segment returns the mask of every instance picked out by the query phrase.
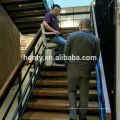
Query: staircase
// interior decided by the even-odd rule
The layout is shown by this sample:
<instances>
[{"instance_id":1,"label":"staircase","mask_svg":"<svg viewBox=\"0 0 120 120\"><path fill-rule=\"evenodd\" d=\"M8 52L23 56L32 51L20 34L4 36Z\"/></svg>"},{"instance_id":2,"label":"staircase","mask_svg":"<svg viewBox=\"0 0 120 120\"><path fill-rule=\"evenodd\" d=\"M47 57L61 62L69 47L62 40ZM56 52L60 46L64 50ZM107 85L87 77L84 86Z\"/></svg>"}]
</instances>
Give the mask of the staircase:
<instances>
[{"instance_id":1,"label":"staircase","mask_svg":"<svg viewBox=\"0 0 120 120\"><path fill-rule=\"evenodd\" d=\"M33 102L28 102L27 109L26 107L26 112L24 113L23 120L69 120L70 117L69 112L68 96L67 87L67 73L65 67L62 65L55 65L50 67L44 66L43 66L40 76L36 83L36 85L32 93L33 97L36 100ZM90 86L89 95L89 100L88 111L87 120L99 120L99 110L97 92L96 78L96 74L95 72L91 72ZM77 97L79 101L79 92L78 90Z\"/></svg>"},{"instance_id":2,"label":"staircase","mask_svg":"<svg viewBox=\"0 0 120 120\"><path fill-rule=\"evenodd\" d=\"M19 107L20 110L16 110L15 115L20 114L21 110L21 105L24 114L22 118L24 120L69 120L70 116L69 111L68 97L67 86L67 73L65 67L62 65L55 65L50 67L44 66L43 65L42 70L40 73L40 77L37 79L37 83L35 79L36 85L33 91L32 92L32 97L34 101L29 101L27 105L27 107L22 105L22 102L20 103L21 98L18 102L20 106ZM40 24L43 20L43 18L46 12L48 12L48 7L46 1L48 0L0 0L0 2L9 15L16 26L22 34L35 33L38 31L35 37L26 54L28 56L33 52L37 42L41 35L40 29L39 31L37 30L40 28ZM102 57L100 57L99 66L100 64L100 71L96 71L98 72L97 77L100 83L101 87L97 86L96 78L96 74L95 72L91 72L90 84L89 97L89 102L88 109L87 120L111 120L111 111L108 98L106 82L104 74L104 70L102 62ZM21 68L23 68L25 64L25 61L21 58L17 65L8 79L4 87L5 89L2 90L2 94L0 94L0 106L2 102L3 103L7 95L12 87L15 80L16 80L18 76L20 80L21 81L20 75L21 71ZM64 38L68 39L67 38L68 34L70 33L78 30L78 28L61 28ZM95 33L96 36L98 36L94 10L93 9L92 11L93 21ZM99 97L99 102L100 108L104 108L107 110L99 109L98 102L98 95ZM5 116L4 114L5 118L10 110L8 107ZM77 98L79 101L79 92L78 90ZM11 103L10 105L11 107L14 102L15 98ZM24 111L24 107L26 107L25 114ZM17 93L21 92L20 88ZM20 82L19 86L21 87L21 82ZM16 93L15 97L16 99L17 95ZM97 90L98 88L98 92L97 94ZM94 9L93 6L91 7ZM27 99L26 102L27 104Z\"/></svg>"},{"instance_id":3,"label":"staircase","mask_svg":"<svg viewBox=\"0 0 120 120\"><path fill-rule=\"evenodd\" d=\"M38 29L40 28L40 24L43 20L43 18L46 12L48 12L48 6L46 0L1 0L1 3L4 8L7 12L9 16L10 16L12 20L15 24L21 33L24 34L37 33Z\"/></svg>"}]
</instances>

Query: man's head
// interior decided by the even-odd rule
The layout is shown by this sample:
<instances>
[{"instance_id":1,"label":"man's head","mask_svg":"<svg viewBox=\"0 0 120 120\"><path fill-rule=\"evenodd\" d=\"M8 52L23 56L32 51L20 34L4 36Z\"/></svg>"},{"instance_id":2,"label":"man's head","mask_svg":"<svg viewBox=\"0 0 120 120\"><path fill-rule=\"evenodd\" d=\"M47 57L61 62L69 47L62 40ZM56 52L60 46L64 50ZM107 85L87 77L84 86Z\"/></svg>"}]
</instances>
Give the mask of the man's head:
<instances>
[{"instance_id":1,"label":"man's head","mask_svg":"<svg viewBox=\"0 0 120 120\"><path fill-rule=\"evenodd\" d=\"M79 29L81 30L88 29L86 30L91 31L91 23L90 19L86 18L84 18L80 20Z\"/></svg>"},{"instance_id":2,"label":"man's head","mask_svg":"<svg viewBox=\"0 0 120 120\"><path fill-rule=\"evenodd\" d=\"M60 13L61 7L59 5L55 4L53 4L52 9L52 13L54 16L58 16Z\"/></svg>"}]
</instances>

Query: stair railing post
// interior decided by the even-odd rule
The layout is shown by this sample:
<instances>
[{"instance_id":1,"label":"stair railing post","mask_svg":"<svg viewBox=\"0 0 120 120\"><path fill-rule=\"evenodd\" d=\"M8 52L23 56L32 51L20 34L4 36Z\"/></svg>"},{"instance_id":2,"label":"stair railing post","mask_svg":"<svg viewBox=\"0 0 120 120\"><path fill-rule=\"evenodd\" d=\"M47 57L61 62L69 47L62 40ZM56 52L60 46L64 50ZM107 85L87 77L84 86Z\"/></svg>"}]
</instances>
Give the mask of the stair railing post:
<instances>
[{"instance_id":1,"label":"stair railing post","mask_svg":"<svg viewBox=\"0 0 120 120\"><path fill-rule=\"evenodd\" d=\"M19 86L20 90L19 90L18 103L20 102L22 94L22 90L21 86L22 88L21 83L22 77L21 76L21 72L18 73ZM22 109L22 105L21 103L18 115L18 119L20 117Z\"/></svg>"},{"instance_id":2,"label":"stair railing post","mask_svg":"<svg viewBox=\"0 0 120 120\"><path fill-rule=\"evenodd\" d=\"M33 72L35 69L35 59L33 59L33 70L34 68ZM31 102L35 101L33 98L32 93L30 99ZM33 81L31 81L30 85L30 89L32 89ZM35 58L35 47L33 50L33 55ZM32 75L32 71L30 71L30 79ZM34 78L36 75L35 73Z\"/></svg>"},{"instance_id":3,"label":"stair railing post","mask_svg":"<svg viewBox=\"0 0 120 120\"><path fill-rule=\"evenodd\" d=\"M35 57L35 47L33 50L33 56ZM33 63L34 67L35 70L35 59L34 59Z\"/></svg>"}]
</instances>

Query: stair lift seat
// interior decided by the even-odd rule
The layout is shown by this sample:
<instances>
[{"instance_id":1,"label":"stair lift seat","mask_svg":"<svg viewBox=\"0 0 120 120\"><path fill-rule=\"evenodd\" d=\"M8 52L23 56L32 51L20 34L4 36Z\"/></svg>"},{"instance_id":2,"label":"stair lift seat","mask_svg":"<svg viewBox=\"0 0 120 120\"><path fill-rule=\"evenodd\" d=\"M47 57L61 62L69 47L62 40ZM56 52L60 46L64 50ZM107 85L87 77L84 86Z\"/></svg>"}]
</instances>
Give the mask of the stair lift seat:
<instances>
[{"instance_id":1,"label":"stair lift seat","mask_svg":"<svg viewBox=\"0 0 120 120\"><path fill-rule=\"evenodd\" d=\"M46 38L46 35L53 35L57 33L53 32L45 32L45 30L43 24L41 24L42 32L43 37L44 35L44 42L43 40L45 47L46 45L45 56L53 56L51 57L55 58L55 49L58 45L54 43L52 43L48 42L50 43L46 42L49 41L49 38ZM53 65L54 61L55 60L50 60L52 59L48 60L45 60L45 64L46 66L50 66Z\"/></svg>"}]
</instances>

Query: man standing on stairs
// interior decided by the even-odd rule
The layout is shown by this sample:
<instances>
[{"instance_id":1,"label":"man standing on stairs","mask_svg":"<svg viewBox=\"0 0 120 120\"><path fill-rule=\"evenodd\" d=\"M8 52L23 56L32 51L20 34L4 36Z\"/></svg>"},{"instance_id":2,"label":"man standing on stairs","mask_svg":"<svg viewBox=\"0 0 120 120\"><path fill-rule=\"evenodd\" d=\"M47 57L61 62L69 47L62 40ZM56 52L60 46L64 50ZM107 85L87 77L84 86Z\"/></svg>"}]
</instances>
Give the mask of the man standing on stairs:
<instances>
[{"instance_id":1,"label":"man standing on stairs","mask_svg":"<svg viewBox=\"0 0 120 120\"><path fill-rule=\"evenodd\" d=\"M60 13L61 7L59 5L55 4L52 6L52 8L51 12L46 14L43 21L43 24L46 30L50 32L54 32L57 34L55 35L49 35L50 39L50 41L48 42L55 43L59 46L59 54L63 54L64 50L64 45L65 47L66 40L60 36L59 28L58 23L57 17Z\"/></svg>"},{"instance_id":2,"label":"man standing on stairs","mask_svg":"<svg viewBox=\"0 0 120 120\"><path fill-rule=\"evenodd\" d=\"M66 59L65 64L67 68L68 76L68 91L70 110L70 120L78 120L77 117L77 109L79 110L79 120L86 120L87 108L88 108L89 92L89 85L90 69L94 66L95 66L99 57L100 49L100 40L90 32L91 30L91 21L87 18L83 18L85 19L81 19L79 27L80 31L72 33L69 35L68 40L65 46L65 56L72 56L70 55L78 56L82 59L78 60L67 60ZM80 93L80 101L79 108L77 108L76 95L78 86L79 87ZM96 60L82 60L83 56L95 56L96 58Z\"/></svg>"}]
</instances>

